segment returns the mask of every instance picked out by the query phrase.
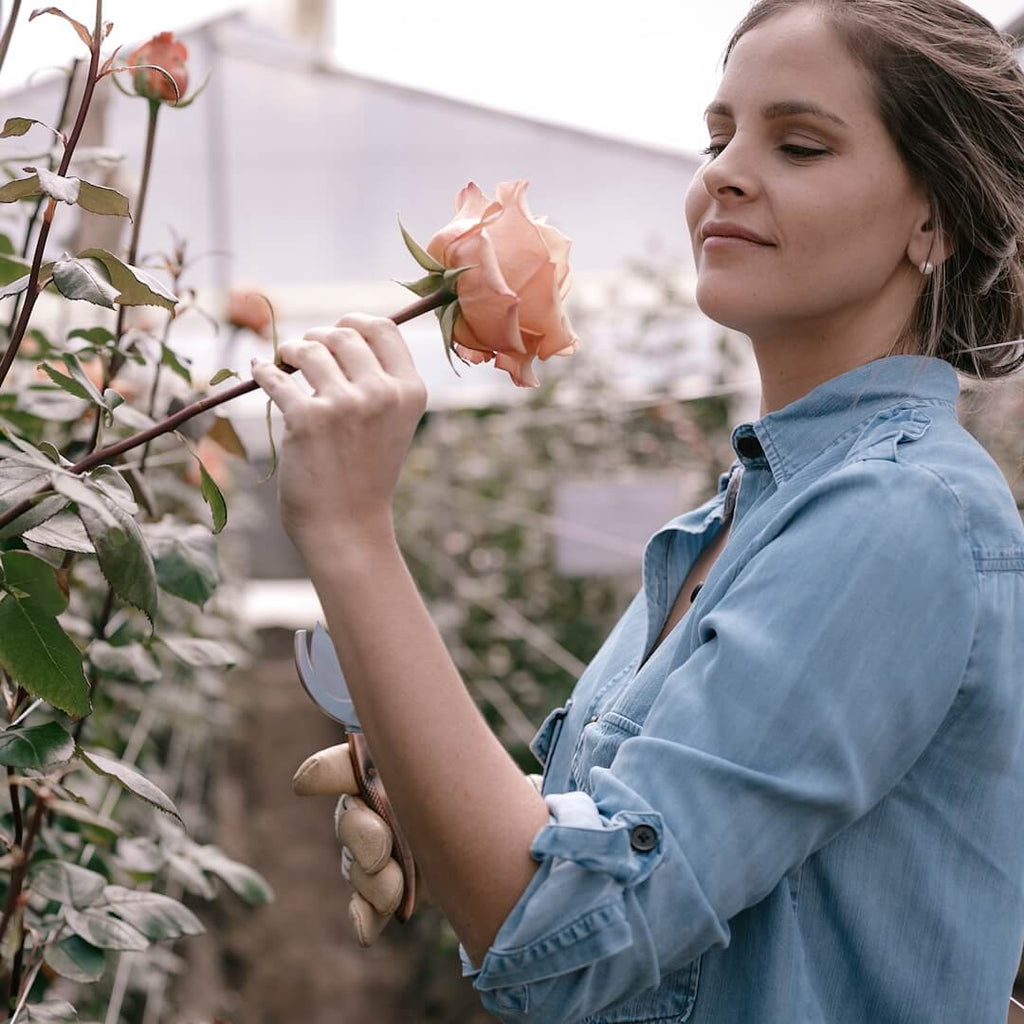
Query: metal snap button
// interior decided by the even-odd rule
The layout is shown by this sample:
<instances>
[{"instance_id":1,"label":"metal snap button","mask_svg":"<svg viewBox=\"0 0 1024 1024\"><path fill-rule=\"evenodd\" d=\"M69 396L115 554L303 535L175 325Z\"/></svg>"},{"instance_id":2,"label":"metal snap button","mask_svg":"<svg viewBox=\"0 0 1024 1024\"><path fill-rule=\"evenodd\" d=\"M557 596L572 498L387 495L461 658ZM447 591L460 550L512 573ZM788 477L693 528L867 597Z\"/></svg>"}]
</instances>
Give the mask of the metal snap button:
<instances>
[{"instance_id":1,"label":"metal snap button","mask_svg":"<svg viewBox=\"0 0 1024 1024\"><path fill-rule=\"evenodd\" d=\"M600 716L598 714L594 714L589 720L589 724L596 724L599 720Z\"/></svg>"},{"instance_id":2,"label":"metal snap button","mask_svg":"<svg viewBox=\"0 0 1024 1024\"><path fill-rule=\"evenodd\" d=\"M640 824L633 827L630 833L630 844L633 849L639 852L648 852L656 847L658 838L656 830L651 826L647 824Z\"/></svg>"}]
</instances>

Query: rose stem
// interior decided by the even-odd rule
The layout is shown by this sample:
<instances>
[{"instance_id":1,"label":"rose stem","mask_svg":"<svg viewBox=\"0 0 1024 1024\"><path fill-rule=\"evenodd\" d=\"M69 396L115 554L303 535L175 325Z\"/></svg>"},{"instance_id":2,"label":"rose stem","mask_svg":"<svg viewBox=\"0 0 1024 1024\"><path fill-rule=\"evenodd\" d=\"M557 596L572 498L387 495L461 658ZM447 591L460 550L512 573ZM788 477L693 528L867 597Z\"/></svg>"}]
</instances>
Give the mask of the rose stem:
<instances>
[{"instance_id":1,"label":"rose stem","mask_svg":"<svg viewBox=\"0 0 1024 1024\"><path fill-rule=\"evenodd\" d=\"M56 126L58 130L63 131L63 127L66 120L75 78L80 58L75 58L72 62L64 92L61 108ZM26 259L30 248L33 232L46 195L41 195L36 200L26 230L20 253L21 259ZM8 338L12 335L20 312L22 295L16 295L14 299L11 315L7 329ZM48 158L48 167L52 170L53 163L52 158Z\"/></svg>"},{"instance_id":2,"label":"rose stem","mask_svg":"<svg viewBox=\"0 0 1024 1024\"><path fill-rule=\"evenodd\" d=\"M47 204L38 237L21 315L0 364L0 388L6 378L25 334L39 292L38 281L45 247L57 202L51 198ZM76 121L64 150L63 156L57 172L60 177L65 175L82 131L96 84L100 49L103 37L102 8L103 0L96 0L96 15L90 64Z\"/></svg>"},{"instance_id":3,"label":"rose stem","mask_svg":"<svg viewBox=\"0 0 1024 1024\"><path fill-rule=\"evenodd\" d=\"M16 21L18 17L21 5L21 0L14 0L11 13L0 40L0 70L6 59Z\"/></svg>"},{"instance_id":4,"label":"rose stem","mask_svg":"<svg viewBox=\"0 0 1024 1024\"><path fill-rule=\"evenodd\" d=\"M175 429L182 423L199 414L249 392L256 391L260 387L255 380L249 380L192 403L146 430L96 451L67 468L70 473L81 474L159 436ZM446 289L442 289L419 300L389 317L395 324L401 324L453 300L453 295ZM32 508L34 498L48 490L44 487L34 495L12 506L0 515L0 529L19 517ZM279 364L279 368L288 373L294 373L297 368L284 364Z\"/></svg>"}]
</instances>

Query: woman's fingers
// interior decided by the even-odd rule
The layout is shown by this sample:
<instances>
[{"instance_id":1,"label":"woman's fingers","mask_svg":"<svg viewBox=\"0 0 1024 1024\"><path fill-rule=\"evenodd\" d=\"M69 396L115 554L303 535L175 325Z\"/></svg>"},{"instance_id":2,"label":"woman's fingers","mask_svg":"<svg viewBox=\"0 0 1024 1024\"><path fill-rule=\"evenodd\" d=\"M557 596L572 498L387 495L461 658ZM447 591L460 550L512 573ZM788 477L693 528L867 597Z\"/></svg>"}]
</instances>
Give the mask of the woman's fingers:
<instances>
[{"instance_id":1,"label":"woman's fingers","mask_svg":"<svg viewBox=\"0 0 1024 1024\"><path fill-rule=\"evenodd\" d=\"M309 399L290 376L270 362L254 361L252 368L252 377L282 411L286 415Z\"/></svg>"},{"instance_id":2,"label":"woman's fingers","mask_svg":"<svg viewBox=\"0 0 1024 1024\"><path fill-rule=\"evenodd\" d=\"M304 342L290 343L294 345L313 344L327 352L337 368L350 382L358 383L367 378L384 376L385 372L373 348L357 330L349 327L325 327L313 327L304 334ZM284 346L280 346L279 351L283 351Z\"/></svg>"},{"instance_id":3,"label":"woman's fingers","mask_svg":"<svg viewBox=\"0 0 1024 1024\"><path fill-rule=\"evenodd\" d=\"M385 820L371 810L359 797L346 795L338 802L335 813L335 830L338 841L344 847L348 847L355 859L364 871L371 874L381 870L392 855L392 833Z\"/></svg>"},{"instance_id":4,"label":"woman's fingers","mask_svg":"<svg viewBox=\"0 0 1024 1024\"><path fill-rule=\"evenodd\" d=\"M335 328L351 328L360 334L374 353L379 365L390 375L407 380L416 380L418 376L411 353L397 325L391 319L359 313L349 313L336 323Z\"/></svg>"},{"instance_id":5,"label":"woman's fingers","mask_svg":"<svg viewBox=\"0 0 1024 1024\"><path fill-rule=\"evenodd\" d=\"M316 396L326 396L346 393L351 390L351 385L332 351L319 341L311 339L282 342L277 349L279 358L299 370L313 389Z\"/></svg>"},{"instance_id":6,"label":"woman's fingers","mask_svg":"<svg viewBox=\"0 0 1024 1024\"><path fill-rule=\"evenodd\" d=\"M320 795L359 794L347 742L315 752L299 766L292 779L293 791L299 796Z\"/></svg>"}]
</instances>

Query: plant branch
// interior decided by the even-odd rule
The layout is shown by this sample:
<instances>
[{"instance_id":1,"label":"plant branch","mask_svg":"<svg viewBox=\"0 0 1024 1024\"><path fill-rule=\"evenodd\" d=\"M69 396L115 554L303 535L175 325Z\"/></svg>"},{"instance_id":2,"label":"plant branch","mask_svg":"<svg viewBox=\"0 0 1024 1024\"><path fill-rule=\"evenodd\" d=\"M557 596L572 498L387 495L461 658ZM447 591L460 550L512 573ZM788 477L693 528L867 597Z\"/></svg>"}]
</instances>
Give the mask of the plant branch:
<instances>
[{"instance_id":1,"label":"plant branch","mask_svg":"<svg viewBox=\"0 0 1024 1024\"><path fill-rule=\"evenodd\" d=\"M26 332L32 312L40 291L38 284L41 264L57 201L51 198L47 205L38 237L21 315L0 364L0 387L2 387ZM103 39L102 0L96 0L96 15L90 64L76 121L69 138L57 172L60 177L65 175L82 131L96 84L101 45Z\"/></svg>"},{"instance_id":2,"label":"plant branch","mask_svg":"<svg viewBox=\"0 0 1024 1024\"><path fill-rule=\"evenodd\" d=\"M143 215L149 187L155 144L157 121L162 102L158 100L150 100L145 149L142 174L127 258L127 263L132 266L136 265ZM103 389L105 389L121 368L126 357L116 349L104 374ZM126 306L120 305L118 312L115 335L118 344L124 331ZM97 442L99 427L99 419L96 420L91 448L95 448Z\"/></svg>"},{"instance_id":3,"label":"plant branch","mask_svg":"<svg viewBox=\"0 0 1024 1024\"><path fill-rule=\"evenodd\" d=\"M124 453L175 429L186 421L206 411L242 395L260 389L255 380L249 380L192 403L146 430L98 450L78 461L67 469L71 473L82 474ZM441 306L452 300L452 294L446 289L442 289L406 307L389 318L395 323L400 324ZM34 495L13 505L0 515L0 529L30 510L36 497L48 492L44 486ZM297 368L284 364L278 364L280 369L288 373L294 373Z\"/></svg>"},{"instance_id":4,"label":"plant branch","mask_svg":"<svg viewBox=\"0 0 1024 1024\"><path fill-rule=\"evenodd\" d=\"M2 943L8 927L18 905L21 895L32 847L40 829L47 806L50 801L48 791L44 789L37 794L32 816L25 839L24 848L15 848L15 864L13 868L0 922L0 945Z\"/></svg>"},{"instance_id":5,"label":"plant branch","mask_svg":"<svg viewBox=\"0 0 1024 1024\"><path fill-rule=\"evenodd\" d=\"M11 13L4 29L2 37L0 37L0 68L1 70L6 59L14 29L19 13L21 5L21 0L14 0Z\"/></svg>"}]
</instances>

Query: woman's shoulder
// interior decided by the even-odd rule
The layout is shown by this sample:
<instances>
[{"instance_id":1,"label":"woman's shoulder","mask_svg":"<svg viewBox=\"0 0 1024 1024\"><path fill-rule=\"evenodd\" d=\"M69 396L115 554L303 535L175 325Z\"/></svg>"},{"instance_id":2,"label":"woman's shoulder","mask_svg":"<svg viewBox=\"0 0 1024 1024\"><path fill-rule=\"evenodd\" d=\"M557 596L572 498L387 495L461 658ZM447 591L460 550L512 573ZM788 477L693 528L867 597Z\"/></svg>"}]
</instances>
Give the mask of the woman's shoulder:
<instances>
[{"instance_id":1,"label":"woman's shoulder","mask_svg":"<svg viewBox=\"0 0 1024 1024\"><path fill-rule=\"evenodd\" d=\"M940 526L943 519L952 516L965 532L976 560L997 553L1002 557L1019 557L1024 569L1024 523L1016 500L1000 467L982 444L954 417L925 407L898 408L886 421L871 425L851 448L839 471L859 473L867 485L870 480L886 488L884 499L887 508L918 523Z\"/></svg>"}]
</instances>

